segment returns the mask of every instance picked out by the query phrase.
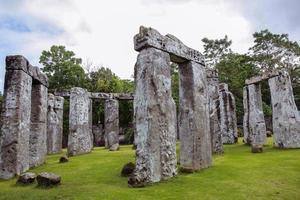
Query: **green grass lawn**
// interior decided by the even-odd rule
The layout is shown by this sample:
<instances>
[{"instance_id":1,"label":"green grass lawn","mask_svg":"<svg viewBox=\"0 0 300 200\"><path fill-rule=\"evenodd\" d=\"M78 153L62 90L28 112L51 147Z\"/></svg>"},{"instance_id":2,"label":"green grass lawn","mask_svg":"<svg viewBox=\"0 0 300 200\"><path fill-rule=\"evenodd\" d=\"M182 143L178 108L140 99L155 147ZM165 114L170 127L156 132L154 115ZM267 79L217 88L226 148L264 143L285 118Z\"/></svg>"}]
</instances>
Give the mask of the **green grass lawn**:
<instances>
[{"instance_id":1,"label":"green grass lawn","mask_svg":"<svg viewBox=\"0 0 300 200\"><path fill-rule=\"evenodd\" d=\"M5 181L0 181L0 199L10 199L15 200L22 199L38 199L42 200L51 199L111 199L115 200L138 199L144 200L151 199L161 200L162 199L201 199L208 200L225 199L232 200L247 199L251 200L262 199L277 199L300 200L300 149L292 150L280 150L272 147L270 138L263 154L254 154L250 153L250 147L243 145L241 141L235 145L225 145L225 154L214 156L212 167L203 171L191 174L180 174L171 180L159 183L143 188L129 188L127 185L127 178L121 177L120 172L123 165L130 161L134 161L134 152L130 146L121 146L121 150L117 152L110 152L102 148L95 148L92 153L80 156L70 158L69 163L59 164L58 160L61 154L48 156L47 162L45 165L29 170L37 173L45 171L55 173L61 175L62 179L62 185L49 189L44 189L36 187L36 183L30 186L15 185L16 179Z\"/></svg>"}]
</instances>

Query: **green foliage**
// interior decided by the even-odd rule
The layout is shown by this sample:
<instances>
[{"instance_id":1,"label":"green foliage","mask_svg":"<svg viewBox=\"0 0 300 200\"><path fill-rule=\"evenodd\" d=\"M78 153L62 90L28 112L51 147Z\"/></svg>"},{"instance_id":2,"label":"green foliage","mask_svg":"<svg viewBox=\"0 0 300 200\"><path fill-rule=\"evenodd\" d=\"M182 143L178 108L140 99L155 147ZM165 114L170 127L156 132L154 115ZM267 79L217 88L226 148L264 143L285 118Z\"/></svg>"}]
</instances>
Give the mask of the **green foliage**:
<instances>
[{"instance_id":1,"label":"green foliage","mask_svg":"<svg viewBox=\"0 0 300 200\"><path fill-rule=\"evenodd\" d=\"M111 152L103 148L95 148L91 153L79 156L71 157L69 162L62 164L58 162L60 156L66 153L48 156L46 164L29 170L37 173L46 171L56 173L62 177L62 184L57 187L49 189L41 189L36 187L36 183L28 186L15 185L17 178L6 181L0 181L0 199L28 200L75 199L127 200L149 200L158 199L162 200L173 199L199 199L214 200L218 199L227 200L251 200L258 199L262 200L279 199L293 200L300 199L299 183L300 177L300 163L298 158L300 153L300 149L288 150L283 150L272 148L272 140L268 139L268 146L264 147L264 154L251 154L250 147L240 143L233 145L225 145L224 150L224 155L215 155L213 158L213 166L195 173L187 174L183 174L179 173L175 178L143 188L129 188L127 182L129 179L120 175L123 165L129 162L134 162L135 152L130 145L120 147L120 151Z\"/></svg>"},{"instance_id":2,"label":"green foliage","mask_svg":"<svg viewBox=\"0 0 300 200\"><path fill-rule=\"evenodd\" d=\"M246 55L244 55L231 53L227 55L215 66L218 70L219 74L219 78L220 82L224 82L228 84L229 89L233 94L235 98L236 102L236 108L238 121L241 123L242 122L243 114L243 87L246 79L250 78L258 73L258 69L252 64L249 61L252 59Z\"/></svg>"},{"instance_id":3,"label":"green foliage","mask_svg":"<svg viewBox=\"0 0 300 200\"><path fill-rule=\"evenodd\" d=\"M203 38L202 41L204 44L204 53L206 66L209 68L214 68L216 65L218 63L228 54L232 53L232 51L230 47L232 43L232 41L228 39L228 37L226 34L225 37L221 39L216 39L214 40L206 38Z\"/></svg>"},{"instance_id":4,"label":"green foliage","mask_svg":"<svg viewBox=\"0 0 300 200\"><path fill-rule=\"evenodd\" d=\"M252 61L256 66L260 67L261 71L266 71L271 70L276 68L279 69L284 69L288 71L291 77L292 84L294 91L296 104L298 105L298 108L300 108L300 48L299 44L295 41L290 41L287 34L276 34L272 33L268 30L261 30L263 31L253 33L254 41L254 46L250 48L250 53L252 57Z\"/></svg>"},{"instance_id":5,"label":"green foliage","mask_svg":"<svg viewBox=\"0 0 300 200\"><path fill-rule=\"evenodd\" d=\"M75 53L66 49L64 46L59 46L53 45L49 51L44 50L40 57L40 62L43 66L42 71L48 76L49 82L49 90L52 91L56 89L58 90L65 89L69 89L73 87L84 87L86 82L85 72L81 66L81 59L75 57Z\"/></svg>"},{"instance_id":6,"label":"green foliage","mask_svg":"<svg viewBox=\"0 0 300 200\"><path fill-rule=\"evenodd\" d=\"M172 96L174 100L176 105L177 112L178 114L179 98L179 80L178 65L175 63L171 63L171 82Z\"/></svg>"}]
</instances>

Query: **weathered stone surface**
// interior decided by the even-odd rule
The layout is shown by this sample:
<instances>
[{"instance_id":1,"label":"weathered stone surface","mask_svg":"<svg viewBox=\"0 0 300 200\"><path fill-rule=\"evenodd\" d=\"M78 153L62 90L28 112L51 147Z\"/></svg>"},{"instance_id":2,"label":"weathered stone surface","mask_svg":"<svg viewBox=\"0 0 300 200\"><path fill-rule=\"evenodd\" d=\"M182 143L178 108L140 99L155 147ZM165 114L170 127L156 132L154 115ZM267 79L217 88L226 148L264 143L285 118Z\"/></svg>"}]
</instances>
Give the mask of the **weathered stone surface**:
<instances>
[{"instance_id":1,"label":"weathered stone surface","mask_svg":"<svg viewBox=\"0 0 300 200\"><path fill-rule=\"evenodd\" d=\"M130 162L126 164L125 164L122 169L121 174L121 176L126 177L127 177L131 176L134 171L135 167L135 164L131 162Z\"/></svg>"},{"instance_id":2,"label":"weathered stone surface","mask_svg":"<svg viewBox=\"0 0 300 200\"><path fill-rule=\"evenodd\" d=\"M180 101L179 106L179 119L180 149L180 166L183 171L195 171L209 167L212 162L212 157L211 140L209 118L209 98L208 94L206 74L204 66L191 61L184 64L179 64L179 97Z\"/></svg>"},{"instance_id":3,"label":"weathered stone surface","mask_svg":"<svg viewBox=\"0 0 300 200\"><path fill-rule=\"evenodd\" d=\"M48 98L47 129L47 150L48 154L52 154L61 152L62 148L63 127L63 112L64 98L62 97L52 95L54 94L50 94L49 93Z\"/></svg>"},{"instance_id":4,"label":"weathered stone surface","mask_svg":"<svg viewBox=\"0 0 300 200\"><path fill-rule=\"evenodd\" d=\"M266 128L265 124L263 111L262 104L261 89L261 85L259 84L250 84L252 85L248 85L248 104L249 111L248 109L249 114L248 121L249 132L251 144L252 147L252 151L257 151L253 149L262 149L264 144L266 140Z\"/></svg>"},{"instance_id":5,"label":"weathered stone surface","mask_svg":"<svg viewBox=\"0 0 300 200\"><path fill-rule=\"evenodd\" d=\"M209 98L209 103L210 125L210 129L212 148L212 152L218 154L223 153L223 149L222 136L220 126L220 110L219 89L219 83L217 70L209 69L206 70L207 75L207 79L208 85L207 83Z\"/></svg>"},{"instance_id":6,"label":"weathered stone surface","mask_svg":"<svg viewBox=\"0 0 300 200\"><path fill-rule=\"evenodd\" d=\"M29 148L30 126L31 102L31 92L32 78L22 70L7 70L5 75L4 94L4 99L2 112L2 121L0 143L1 147L0 152L0 178L7 179L11 178L16 175L19 175L29 169Z\"/></svg>"},{"instance_id":7,"label":"weathered stone surface","mask_svg":"<svg viewBox=\"0 0 300 200\"><path fill-rule=\"evenodd\" d=\"M33 67L33 66L29 64L28 60L24 57L20 55L15 55L13 56L7 56L6 59L6 70L21 70L28 74L29 75L36 81L48 88L48 79L46 75L42 73L38 67Z\"/></svg>"},{"instance_id":8,"label":"weathered stone surface","mask_svg":"<svg viewBox=\"0 0 300 200\"><path fill-rule=\"evenodd\" d=\"M92 129L94 138L94 146L103 146L105 143L104 138L104 134L103 125L101 124L96 124L98 125L93 125Z\"/></svg>"},{"instance_id":9,"label":"weathered stone surface","mask_svg":"<svg viewBox=\"0 0 300 200\"><path fill-rule=\"evenodd\" d=\"M151 47L170 53L171 62L182 63L186 61L193 61L201 64L204 65L204 58L202 54L200 52L190 48L185 45L178 39L174 36L170 34L168 34L165 36L161 35L158 31L152 28L148 28L141 26L139 32L134 38L134 47L136 51L140 51L145 48Z\"/></svg>"},{"instance_id":10,"label":"weathered stone surface","mask_svg":"<svg viewBox=\"0 0 300 200\"><path fill-rule=\"evenodd\" d=\"M110 99L127 100L132 100L134 99L134 95L131 93L95 93L89 92L89 97L92 99ZM55 95L64 97L68 97L70 96L70 92L69 90L65 90L63 91L59 91L55 92Z\"/></svg>"},{"instance_id":11,"label":"weathered stone surface","mask_svg":"<svg viewBox=\"0 0 300 200\"><path fill-rule=\"evenodd\" d=\"M300 115L297 109L294 99L293 91L289 74L285 71L281 71L279 76L269 79L269 83L271 94L272 101L273 121L273 128L274 146L281 148L300 148Z\"/></svg>"},{"instance_id":12,"label":"weathered stone surface","mask_svg":"<svg viewBox=\"0 0 300 200\"><path fill-rule=\"evenodd\" d=\"M237 142L238 140L237 129L236 108L235 100L233 95L228 89L228 85L224 83L220 84L219 87L220 93L219 91L220 98L219 96L220 104L220 126L222 137L222 143L225 144L233 144Z\"/></svg>"},{"instance_id":13,"label":"weathered stone surface","mask_svg":"<svg viewBox=\"0 0 300 200\"><path fill-rule=\"evenodd\" d=\"M119 104L117 100L111 99L107 99L105 102L105 126L105 136L107 139L107 143L109 150L114 151L119 149Z\"/></svg>"},{"instance_id":14,"label":"weathered stone surface","mask_svg":"<svg viewBox=\"0 0 300 200\"><path fill-rule=\"evenodd\" d=\"M37 179L36 177L38 184L38 186L44 187L48 187L55 186L61 183L61 177L53 173L43 172L39 174L38 173Z\"/></svg>"},{"instance_id":15,"label":"weathered stone surface","mask_svg":"<svg viewBox=\"0 0 300 200\"><path fill-rule=\"evenodd\" d=\"M30 167L34 167L44 163L46 158L47 152L47 109L48 89L44 85L40 84L33 84L32 88L31 99L31 129L29 143L29 147Z\"/></svg>"},{"instance_id":16,"label":"weathered stone surface","mask_svg":"<svg viewBox=\"0 0 300 200\"><path fill-rule=\"evenodd\" d=\"M147 48L142 50L138 56L137 62L135 66L135 78L136 86L134 104L134 111L136 126L136 137L135 142L137 146L136 153L136 167L134 173L129 179L128 184L134 187L138 187L172 177L176 175L176 133L176 110L175 103L171 95L170 58L168 54L160 50L153 48Z\"/></svg>"},{"instance_id":17,"label":"weathered stone surface","mask_svg":"<svg viewBox=\"0 0 300 200\"><path fill-rule=\"evenodd\" d=\"M243 128L244 140L243 138L244 143L250 145L251 143L251 139L249 131L249 105L248 98L249 100L248 88L246 85L243 89L243 105L244 109L243 124Z\"/></svg>"},{"instance_id":18,"label":"weathered stone surface","mask_svg":"<svg viewBox=\"0 0 300 200\"><path fill-rule=\"evenodd\" d=\"M90 127L89 107L90 101L88 93L85 89L79 88L71 88L70 103L69 125L68 148L68 155L71 156L82 154L90 152L93 146L92 141L91 135L92 135Z\"/></svg>"},{"instance_id":19,"label":"weathered stone surface","mask_svg":"<svg viewBox=\"0 0 300 200\"><path fill-rule=\"evenodd\" d=\"M262 81L267 80L273 77L275 77L279 75L280 71L276 70L274 71L268 71L264 73L260 74L262 75L251 77L251 78L246 80L245 83L247 85L259 83Z\"/></svg>"},{"instance_id":20,"label":"weathered stone surface","mask_svg":"<svg viewBox=\"0 0 300 200\"><path fill-rule=\"evenodd\" d=\"M23 184L25 185L34 183L36 178L36 174L35 173L28 172L21 174L18 178L17 183L19 184Z\"/></svg>"}]
</instances>

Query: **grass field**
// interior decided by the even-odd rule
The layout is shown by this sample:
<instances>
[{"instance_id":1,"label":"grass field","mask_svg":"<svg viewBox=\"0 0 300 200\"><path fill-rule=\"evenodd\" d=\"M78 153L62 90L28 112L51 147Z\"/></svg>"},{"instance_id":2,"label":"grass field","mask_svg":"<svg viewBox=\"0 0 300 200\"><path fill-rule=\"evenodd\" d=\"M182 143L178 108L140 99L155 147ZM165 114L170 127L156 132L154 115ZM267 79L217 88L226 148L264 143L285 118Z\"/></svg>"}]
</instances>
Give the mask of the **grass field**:
<instances>
[{"instance_id":1,"label":"grass field","mask_svg":"<svg viewBox=\"0 0 300 200\"><path fill-rule=\"evenodd\" d=\"M47 162L45 165L29 170L35 172L53 172L62 176L62 185L49 189L36 188L36 184L25 186L15 185L16 179L5 181L0 181L0 199L10 199L14 200L25 199L31 200L36 199L42 200L51 199L102 199L122 200L131 199L139 199L143 200L154 199L158 200L163 199L201 199L208 200L225 199L232 200L247 199L251 200L262 199L274 199L300 200L300 149L294 150L280 150L272 147L270 138L263 154L254 154L250 153L250 147L243 145L241 141L235 145L225 145L225 154L221 156L219 155L214 156L212 167L203 171L191 174L178 174L178 176L168 181L155 184L151 186L143 188L129 188L127 185L127 178L121 177L120 172L123 165L129 161L134 161L134 152L130 146L121 146L121 150L117 152L110 152L102 148L95 148L92 153L80 156L70 158L69 163L59 164L58 160L61 154L48 156Z\"/></svg>"}]
</instances>

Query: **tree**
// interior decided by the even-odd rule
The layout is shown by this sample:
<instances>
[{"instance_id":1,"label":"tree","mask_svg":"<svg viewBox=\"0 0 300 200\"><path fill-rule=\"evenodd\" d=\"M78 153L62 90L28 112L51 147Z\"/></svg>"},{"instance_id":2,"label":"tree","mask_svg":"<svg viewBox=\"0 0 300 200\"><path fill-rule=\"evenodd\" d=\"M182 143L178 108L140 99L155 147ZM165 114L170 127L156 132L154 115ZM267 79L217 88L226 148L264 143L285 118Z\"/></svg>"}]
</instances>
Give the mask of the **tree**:
<instances>
[{"instance_id":1,"label":"tree","mask_svg":"<svg viewBox=\"0 0 300 200\"><path fill-rule=\"evenodd\" d=\"M259 32L255 32L253 35L254 39L254 46L250 48L250 54L252 58L252 62L262 70L260 71L269 71L275 69L284 69L288 71L291 77L292 84L294 91L296 103L300 109L300 49L299 44L295 41L290 41L288 35L289 34L275 34L266 29Z\"/></svg>"},{"instance_id":2,"label":"tree","mask_svg":"<svg viewBox=\"0 0 300 200\"><path fill-rule=\"evenodd\" d=\"M43 66L42 71L48 76L49 82L49 90L51 91L56 89L60 90L61 89L69 89L73 87L84 87L86 83L86 79L84 70L81 66L81 59L75 57L75 52L67 50L64 46L59 46L53 45L49 51L43 51L40 57L40 62Z\"/></svg>"},{"instance_id":3,"label":"tree","mask_svg":"<svg viewBox=\"0 0 300 200\"><path fill-rule=\"evenodd\" d=\"M204 44L204 55L205 59L206 67L210 68L214 68L227 54L232 53L232 51L230 47L232 43L232 41L228 39L228 37L226 34L225 37L221 39L217 39L213 40L214 39L203 38L202 41Z\"/></svg>"},{"instance_id":4,"label":"tree","mask_svg":"<svg viewBox=\"0 0 300 200\"><path fill-rule=\"evenodd\" d=\"M219 81L222 82L227 83L230 90L233 94L236 100L236 109L238 121L239 122L241 123L243 118L243 89L245 82L245 80L252 77L253 76L257 75L259 73L259 69L254 66L251 62L250 63L251 59L248 55L233 53L231 53L225 56L218 64L217 62L216 68L218 69L219 77Z\"/></svg>"}]
</instances>

